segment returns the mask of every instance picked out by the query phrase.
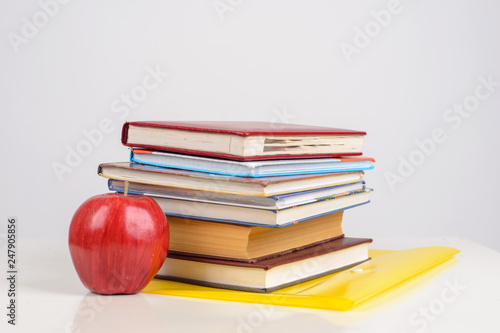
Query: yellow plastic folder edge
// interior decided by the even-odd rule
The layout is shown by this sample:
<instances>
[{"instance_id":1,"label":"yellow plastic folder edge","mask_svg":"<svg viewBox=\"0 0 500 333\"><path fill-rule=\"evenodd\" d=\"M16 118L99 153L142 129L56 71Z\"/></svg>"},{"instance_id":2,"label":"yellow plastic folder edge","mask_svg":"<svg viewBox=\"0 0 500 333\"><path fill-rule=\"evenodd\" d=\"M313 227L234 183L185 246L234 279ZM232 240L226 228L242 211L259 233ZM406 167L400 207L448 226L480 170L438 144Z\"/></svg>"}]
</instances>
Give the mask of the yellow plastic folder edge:
<instances>
[{"instance_id":1,"label":"yellow plastic folder edge","mask_svg":"<svg viewBox=\"0 0 500 333\"><path fill-rule=\"evenodd\" d=\"M393 286L419 274L450 259L460 251L452 247L433 246L397 251L370 250L369 254L372 259L356 266L345 270L268 293L259 293L213 288L172 281L155 279L149 283L143 291L147 293L230 301L278 305L344 311L349 310L364 301L371 298Z\"/></svg>"}]
</instances>

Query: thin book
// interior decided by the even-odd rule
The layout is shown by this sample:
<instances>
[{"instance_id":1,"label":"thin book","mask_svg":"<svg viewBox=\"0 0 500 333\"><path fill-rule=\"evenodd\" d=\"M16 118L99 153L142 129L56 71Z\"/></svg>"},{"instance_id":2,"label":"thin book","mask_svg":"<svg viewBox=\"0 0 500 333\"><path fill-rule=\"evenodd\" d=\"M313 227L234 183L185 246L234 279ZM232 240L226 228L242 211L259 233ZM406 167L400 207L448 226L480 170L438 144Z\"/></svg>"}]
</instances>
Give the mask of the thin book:
<instances>
[{"instance_id":1,"label":"thin book","mask_svg":"<svg viewBox=\"0 0 500 333\"><path fill-rule=\"evenodd\" d=\"M342 172L369 170L374 168L374 159L366 157L336 158L283 159L277 160L243 161L237 161L225 159L156 151L141 149L132 149L130 155L130 161L137 163L170 168L204 172L225 175L245 177L255 177L276 176L300 174L306 174Z\"/></svg>"},{"instance_id":2,"label":"thin book","mask_svg":"<svg viewBox=\"0 0 500 333\"><path fill-rule=\"evenodd\" d=\"M107 178L140 183L198 190L245 195L262 196L269 196L287 193L303 191L356 182L362 180L363 171L297 175L260 177L256 178L221 175L192 171L175 169L125 162L117 162L115 163L104 163L100 164L97 171L100 176Z\"/></svg>"}]
</instances>

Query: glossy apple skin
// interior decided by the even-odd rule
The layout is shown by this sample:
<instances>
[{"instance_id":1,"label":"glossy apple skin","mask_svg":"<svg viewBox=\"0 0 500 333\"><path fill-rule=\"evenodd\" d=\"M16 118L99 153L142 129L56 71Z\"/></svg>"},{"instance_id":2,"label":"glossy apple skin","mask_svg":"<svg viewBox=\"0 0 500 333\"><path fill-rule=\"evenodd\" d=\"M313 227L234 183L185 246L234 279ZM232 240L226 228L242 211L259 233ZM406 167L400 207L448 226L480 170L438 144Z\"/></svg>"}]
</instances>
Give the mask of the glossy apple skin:
<instances>
[{"instance_id":1,"label":"glossy apple skin","mask_svg":"<svg viewBox=\"0 0 500 333\"><path fill-rule=\"evenodd\" d=\"M126 196L116 193L108 193L94 196L85 201L77 210L72 219L69 231L69 248L73 262L78 275L85 287L96 293L105 295L120 294L134 294L143 289L153 278L164 262L168 252L169 238L169 231L167 219L162 210L152 198L145 196Z\"/></svg>"}]
</instances>

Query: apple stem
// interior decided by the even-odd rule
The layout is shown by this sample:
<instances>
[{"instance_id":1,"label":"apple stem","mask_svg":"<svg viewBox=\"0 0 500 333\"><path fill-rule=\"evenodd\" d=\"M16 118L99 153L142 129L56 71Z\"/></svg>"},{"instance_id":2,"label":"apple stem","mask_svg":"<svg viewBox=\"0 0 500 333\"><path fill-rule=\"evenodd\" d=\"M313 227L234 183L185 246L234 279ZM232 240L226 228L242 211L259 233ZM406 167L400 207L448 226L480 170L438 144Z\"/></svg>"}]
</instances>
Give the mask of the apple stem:
<instances>
[{"instance_id":1,"label":"apple stem","mask_svg":"<svg viewBox=\"0 0 500 333\"><path fill-rule=\"evenodd\" d=\"M127 196L128 194L129 181L125 181L124 194L124 196Z\"/></svg>"}]
</instances>

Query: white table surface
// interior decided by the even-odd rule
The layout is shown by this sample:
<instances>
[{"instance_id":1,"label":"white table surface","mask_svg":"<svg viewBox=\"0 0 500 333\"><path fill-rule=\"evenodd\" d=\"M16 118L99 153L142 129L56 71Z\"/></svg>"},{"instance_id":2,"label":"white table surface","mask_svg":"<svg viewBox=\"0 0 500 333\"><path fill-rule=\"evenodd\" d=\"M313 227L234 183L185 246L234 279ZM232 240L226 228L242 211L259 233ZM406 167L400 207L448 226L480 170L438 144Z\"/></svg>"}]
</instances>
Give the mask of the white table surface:
<instances>
[{"instance_id":1,"label":"white table surface","mask_svg":"<svg viewBox=\"0 0 500 333\"><path fill-rule=\"evenodd\" d=\"M17 315L15 327L7 324L7 278L2 278L0 293L1 315L0 332L94 332L274 332L386 332L390 333L435 332L500 332L500 253L465 239L451 238L376 238L370 248L397 250L416 247L440 245L454 247L462 251L454 261L389 290L377 301L367 301L351 311L344 312L207 300L140 293L136 295L120 296L102 296L91 293L83 287L73 267L65 239L22 239L18 241L18 256ZM2 260L1 269L7 273L6 260ZM7 252L4 245L0 253Z\"/></svg>"}]
</instances>

